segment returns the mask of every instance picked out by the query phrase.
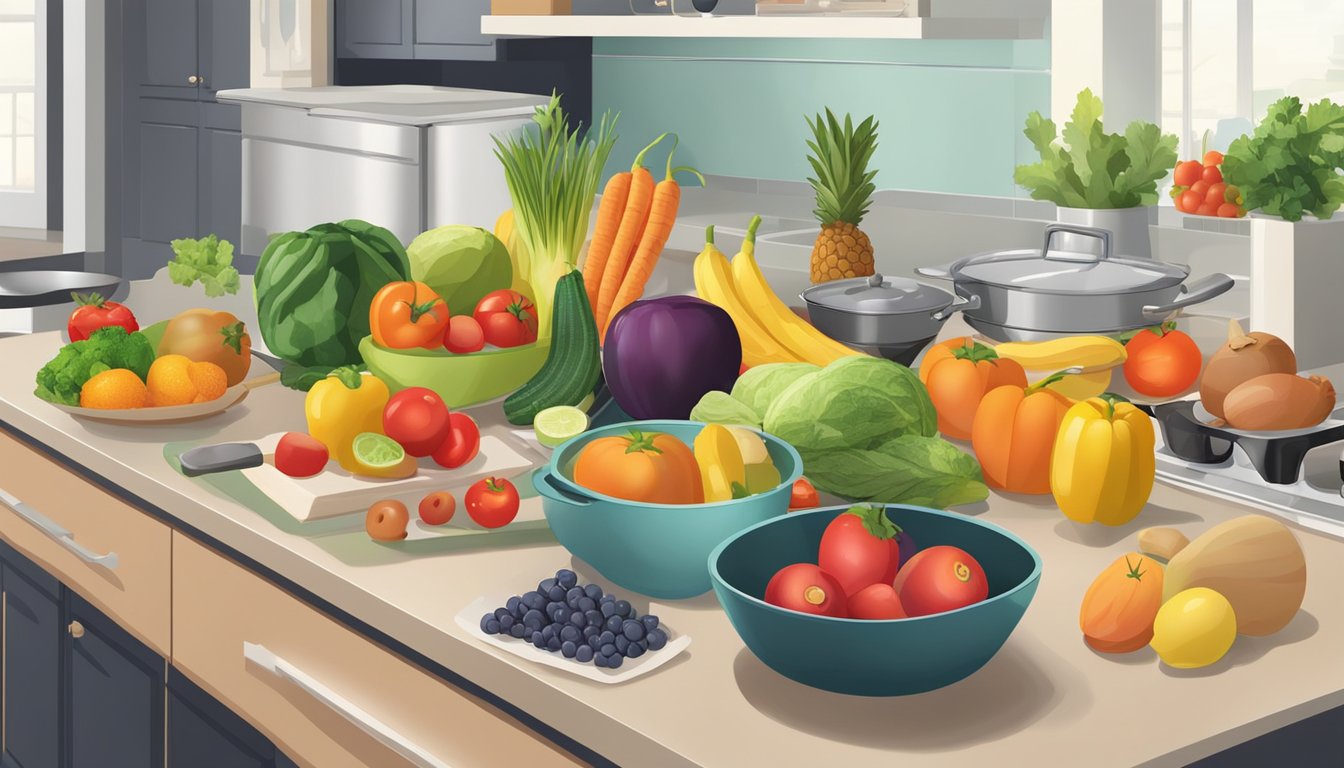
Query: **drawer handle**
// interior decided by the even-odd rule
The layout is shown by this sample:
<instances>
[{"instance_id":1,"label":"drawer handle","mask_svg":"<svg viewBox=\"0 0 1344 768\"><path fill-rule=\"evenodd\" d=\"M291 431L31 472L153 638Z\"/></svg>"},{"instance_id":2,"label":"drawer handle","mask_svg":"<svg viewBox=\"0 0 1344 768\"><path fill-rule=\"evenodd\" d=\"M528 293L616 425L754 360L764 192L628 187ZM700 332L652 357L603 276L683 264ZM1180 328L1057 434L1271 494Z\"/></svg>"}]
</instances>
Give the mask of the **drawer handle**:
<instances>
[{"instance_id":1,"label":"drawer handle","mask_svg":"<svg viewBox=\"0 0 1344 768\"><path fill-rule=\"evenodd\" d=\"M115 552L99 554L76 542L72 533L3 489L0 489L0 501L11 508L14 512L42 531L62 546L89 564L102 566L110 570L117 567L119 560Z\"/></svg>"},{"instance_id":2,"label":"drawer handle","mask_svg":"<svg viewBox=\"0 0 1344 768\"><path fill-rule=\"evenodd\" d=\"M423 768L450 768L448 764L436 758L385 724L376 719L305 672L261 645L243 642L243 654L245 659L281 679L289 681L404 758Z\"/></svg>"}]
</instances>

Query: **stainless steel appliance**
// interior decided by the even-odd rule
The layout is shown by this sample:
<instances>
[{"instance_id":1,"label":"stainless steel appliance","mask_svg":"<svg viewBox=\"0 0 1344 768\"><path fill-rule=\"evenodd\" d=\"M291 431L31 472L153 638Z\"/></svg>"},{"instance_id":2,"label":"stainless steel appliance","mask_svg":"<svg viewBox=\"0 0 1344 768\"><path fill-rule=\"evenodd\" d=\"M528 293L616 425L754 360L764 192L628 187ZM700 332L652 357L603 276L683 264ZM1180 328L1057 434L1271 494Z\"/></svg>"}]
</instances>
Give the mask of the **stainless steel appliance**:
<instances>
[{"instance_id":1,"label":"stainless steel appliance","mask_svg":"<svg viewBox=\"0 0 1344 768\"><path fill-rule=\"evenodd\" d=\"M873 349L882 356L909 366L919 354L937 335L948 318L955 312L979 307L978 299L956 297L944 290L906 278L889 278L877 275L823 283L804 290L799 296L807 303L809 320L827 336L850 346Z\"/></svg>"}]
</instances>

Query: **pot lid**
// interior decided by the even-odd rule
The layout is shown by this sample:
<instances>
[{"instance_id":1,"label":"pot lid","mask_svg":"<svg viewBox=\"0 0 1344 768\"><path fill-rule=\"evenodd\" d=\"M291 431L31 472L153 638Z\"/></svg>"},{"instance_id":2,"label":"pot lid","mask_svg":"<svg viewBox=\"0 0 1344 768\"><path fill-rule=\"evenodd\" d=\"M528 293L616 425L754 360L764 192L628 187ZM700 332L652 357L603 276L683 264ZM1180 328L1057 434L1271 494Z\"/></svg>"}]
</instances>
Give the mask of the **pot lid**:
<instances>
[{"instance_id":1,"label":"pot lid","mask_svg":"<svg viewBox=\"0 0 1344 768\"><path fill-rule=\"evenodd\" d=\"M1187 269L1155 260L1100 258L1093 254L1054 250L1046 252L1031 249L988 253L971 257L955 265L952 270L954 279L970 280L1011 289L1047 292L1109 294L1159 289L1181 283L1188 275Z\"/></svg>"},{"instance_id":2,"label":"pot lid","mask_svg":"<svg viewBox=\"0 0 1344 768\"><path fill-rule=\"evenodd\" d=\"M947 291L906 278L876 275L835 281L812 287L803 292L802 297L805 301L835 310L860 314L901 314L925 311L932 312L948 307L953 301L953 296Z\"/></svg>"}]
</instances>

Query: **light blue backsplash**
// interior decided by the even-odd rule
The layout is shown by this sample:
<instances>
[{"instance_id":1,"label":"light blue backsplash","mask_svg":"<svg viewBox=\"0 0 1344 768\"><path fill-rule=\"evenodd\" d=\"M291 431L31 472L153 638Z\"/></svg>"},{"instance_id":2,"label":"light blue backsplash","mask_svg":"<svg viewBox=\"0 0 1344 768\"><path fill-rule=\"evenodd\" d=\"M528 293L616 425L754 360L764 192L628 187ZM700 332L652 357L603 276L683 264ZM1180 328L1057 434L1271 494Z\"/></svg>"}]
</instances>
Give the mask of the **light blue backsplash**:
<instances>
[{"instance_id":1,"label":"light blue backsplash","mask_svg":"<svg viewBox=\"0 0 1344 768\"><path fill-rule=\"evenodd\" d=\"M810 135L803 117L829 107L838 113L852 112L857 120L874 113L879 121L879 144L874 161L877 187L988 195L1024 195L1011 181L1014 166L1035 156L1020 130L1029 111L1049 112L1049 45L1047 40L1004 41L733 40L689 39L598 39L594 41L594 112L620 111L619 140L608 171L624 170L638 149L664 130L678 133L677 165L691 165L706 173L800 182L810 175L805 140ZM660 179L664 151L648 162Z\"/></svg>"}]
</instances>

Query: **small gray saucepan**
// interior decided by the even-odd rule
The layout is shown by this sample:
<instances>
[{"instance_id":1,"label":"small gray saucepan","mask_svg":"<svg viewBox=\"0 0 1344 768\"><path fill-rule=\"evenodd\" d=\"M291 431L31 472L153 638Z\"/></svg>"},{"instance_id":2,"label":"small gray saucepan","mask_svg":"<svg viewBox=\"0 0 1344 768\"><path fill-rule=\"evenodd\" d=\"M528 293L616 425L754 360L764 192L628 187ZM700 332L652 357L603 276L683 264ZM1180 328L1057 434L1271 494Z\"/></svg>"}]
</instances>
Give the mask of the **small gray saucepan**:
<instances>
[{"instance_id":1,"label":"small gray saucepan","mask_svg":"<svg viewBox=\"0 0 1344 768\"><path fill-rule=\"evenodd\" d=\"M979 307L979 298L962 298L942 289L905 278L893 278L876 275L824 283L804 290L800 297L807 303L810 321L827 336L850 346L874 349L885 358L909 365L938 334L944 323L955 312Z\"/></svg>"}]
</instances>

